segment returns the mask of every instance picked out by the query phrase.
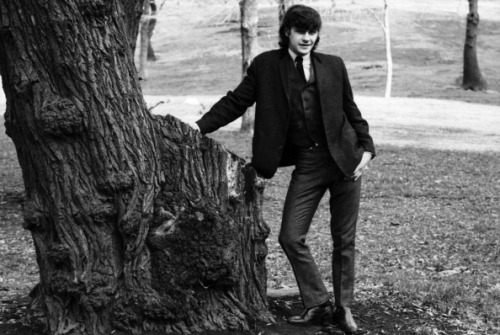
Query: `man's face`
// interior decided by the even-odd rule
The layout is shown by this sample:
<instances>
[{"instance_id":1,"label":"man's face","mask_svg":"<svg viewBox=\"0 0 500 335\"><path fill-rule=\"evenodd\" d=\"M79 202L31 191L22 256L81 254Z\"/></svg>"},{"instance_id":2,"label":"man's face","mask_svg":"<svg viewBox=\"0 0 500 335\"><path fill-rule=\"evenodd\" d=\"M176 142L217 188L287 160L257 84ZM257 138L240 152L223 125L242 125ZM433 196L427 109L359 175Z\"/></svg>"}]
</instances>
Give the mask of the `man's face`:
<instances>
[{"instance_id":1,"label":"man's face","mask_svg":"<svg viewBox=\"0 0 500 335\"><path fill-rule=\"evenodd\" d=\"M286 34L289 38L289 49L298 55L304 56L310 53L315 44L317 39L318 39L319 33L317 30L312 30L308 31L303 29L295 28L297 27L292 27L290 31Z\"/></svg>"}]
</instances>

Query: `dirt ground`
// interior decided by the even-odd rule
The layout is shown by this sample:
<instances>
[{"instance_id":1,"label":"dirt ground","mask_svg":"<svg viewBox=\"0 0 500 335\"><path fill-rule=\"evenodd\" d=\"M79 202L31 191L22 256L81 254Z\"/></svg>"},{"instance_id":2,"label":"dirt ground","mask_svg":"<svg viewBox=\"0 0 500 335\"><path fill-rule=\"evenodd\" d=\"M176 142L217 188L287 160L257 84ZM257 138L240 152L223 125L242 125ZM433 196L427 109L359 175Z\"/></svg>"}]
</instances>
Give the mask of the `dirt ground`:
<instances>
[{"instance_id":1,"label":"dirt ground","mask_svg":"<svg viewBox=\"0 0 500 335\"><path fill-rule=\"evenodd\" d=\"M433 335L437 334L460 335L467 334L465 329L453 323L453 319L447 316L427 314L414 305L404 309L394 309L380 301L370 301L362 303L356 303L353 307L357 313L356 317L359 329L355 335L383 335L387 334L402 335ZM340 335L345 334L334 326L327 324L323 325L297 326L288 324L286 320L289 316L300 314L302 310L302 303L297 295L274 294L269 299L269 307L275 318L275 324L255 324L253 329L248 331L203 332L197 335L332 335ZM13 323L0 324L0 335L43 335L17 322ZM18 313L18 317L20 317L19 309L27 305L27 299L22 299L17 301L15 300L3 311L4 317L9 317L8 312ZM160 335L159 333L145 332L141 335ZM114 335L126 335L125 333L114 331Z\"/></svg>"}]
</instances>

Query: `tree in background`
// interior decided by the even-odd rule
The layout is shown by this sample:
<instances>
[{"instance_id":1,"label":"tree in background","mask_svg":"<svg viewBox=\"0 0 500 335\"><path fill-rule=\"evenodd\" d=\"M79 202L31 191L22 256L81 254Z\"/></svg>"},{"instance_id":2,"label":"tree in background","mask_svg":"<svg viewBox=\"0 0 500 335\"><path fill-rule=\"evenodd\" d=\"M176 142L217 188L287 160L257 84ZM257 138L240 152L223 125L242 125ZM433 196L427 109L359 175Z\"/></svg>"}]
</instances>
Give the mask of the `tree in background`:
<instances>
[{"instance_id":1,"label":"tree in background","mask_svg":"<svg viewBox=\"0 0 500 335\"><path fill-rule=\"evenodd\" d=\"M80 3L72 0L20 1L0 0L0 72L7 101L5 120L6 132L14 141L25 184L24 225L32 234L41 280L32 293L31 320L52 335L94 335L109 334L116 330L137 334L147 331L161 333L187 333L206 330L248 329L256 322L268 322L273 319L267 309L265 256L267 252L265 240L270 231L262 218L262 185L256 182L256 173L242 160L174 118L151 115L145 106L134 61L133 45L137 37L142 1L132 0L89 0Z\"/></svg>"},{"instance_id":2,"label":"tree in background","mask_svg":"<svg viewBox=\"0 0 500 335\"><path fill-rule=\"evenodd\" d=\"M392 86L393 68L392 53L391 49L390 32L389 7L388 0L384 0L384 21L380 20L376 14L372 10L371 12L375 18L379 23L383 29L385 42L386 51L387 67L387 74L385 94L385 98L388 99L391 97Z\"/></svg>"},{"instance_id":3,"label":"tree in background","mask_svg":"<svg viewBox=\"0 0 500 335\"><path fill-rule=\"evenodd\" d=\"M150 5L150 0L142 0L142 6L143 12L140 21L139 38L140 42L139 49L139 65L138 67L139 75L143 80L147 79L147 60L149 44L150 39L149 32L149 25L151 8Z\"/></svg>"},{"instance_id":4,"label":"tree in background","mask_svg":"<svg viewBox=\"0 0 500 335\"><path fill-rule=\"evenodd\" d=\"M331 0L331 3L329 12L331 13L328 13L332 16L334 15L336 8L336 4L337 6L336 0Z\"/></svg>"},{"instance_id":5,"label":"tree in background","mask_svg":"<svg viewBox=\"0 0 500 335\"><path fill-rule=\"evenodd\" d=\"M294 4L294 0L276 0L278 1L279 21L279 25L281 25L282 21L287 9Z\"/></svg>"},{"instance_id":6,"label":"tree in background","mask_svg":"<svg viewBox=\"0 0 500 335\"><path fill-rule=\"evenodd\" d=\"M241 33L242 51L242 75L245 76L248 68L256 55L258 47L258 9L257 0L240 0L239 4L240 6ZM255 113L255 109L253 105L242 115L242 122L240 130L242 132L252 132L254 123Z\"/></svg>"},{"instance_id":7,"label":"tree in background","mask_svg":"<svg viewBox=\"0 0 500 335\"><path fill-rule=\"evenodd\" d=\"M479 22L480 21L478 11L478 0L469 0L469 14L467 15L466 34L464 49L464 58L463 75L462 88L475 91L487 89L487 84L481 73L478 63L477 54L477 38Z\"/></svg>"},{"instance_id":8,"label":"tree in background","mask_svg":"<svg viewBox=\"0 0 500 335\"><path fill-rule=\"evenodd\" d=\"M142 15L140 20L139 33L140 46L139 51L139 62L138 67L139 75L143 80L147 79L147 61L155 61L156 57L151 43L151 38L157 21L156 16L157 12L157 8L154 0L142 0Z\"/></svg>"},{"instance_id":9,"label":"tree in background","mask_svg":"<svg viewBox=\"0 0 500 335\"><path fill-rule=\"evenodd\" d=\"M388 0L384 0L384 22L383 26L385 42L386 46L387 71L387 78L386 83L385 98L387 99L391 97L392 86L393 68L392 53L391 49L390 34L389 10Z\"/></svg>"},{"instance_id":10,"label":"tree in background","mask_svg":"<svg viewBox=\"0 0 500 335\"><path fill-rule=\"evenodd\" d=\"M154 0L150 0L150 15L148 27L148 43L147 60L152 61L156 61L156 57L152 45L151 40L157 20L157 6Z\"/></svg>"}]
</instances>

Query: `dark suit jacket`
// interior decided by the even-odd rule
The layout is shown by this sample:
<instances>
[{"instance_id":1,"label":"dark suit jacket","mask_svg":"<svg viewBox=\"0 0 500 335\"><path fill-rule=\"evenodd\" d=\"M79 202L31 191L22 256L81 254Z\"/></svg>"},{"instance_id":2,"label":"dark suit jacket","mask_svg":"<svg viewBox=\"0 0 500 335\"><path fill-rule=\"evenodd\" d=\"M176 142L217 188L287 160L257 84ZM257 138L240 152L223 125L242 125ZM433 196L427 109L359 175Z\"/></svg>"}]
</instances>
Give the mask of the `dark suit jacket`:
<instances>
[{"instance_id":1,"label":"dark suit jacket","mask_svg":"<svg viewBox=\"0 0 500 335\"><path fill-rule=\"evenodd\" d=\"M238 87L220 100L197 122L202 134L210 133L240 117L256 101L254 133L252 147L253 153L252 164L257 171L267 178L271 178L279 166L293 165L293 155L286 141L290 117L288 67L288 62L294 62L286 49L265 52L256 57L248 69L247 74ZM375 150L367 122L363 118L353 99L352 91L345 66L340 57L313 52L311 55L314 68L329 151L337 164L346 176L351 176L360 161L364 151L368 151L375 155Z\"/></svg>"}]
</instances>

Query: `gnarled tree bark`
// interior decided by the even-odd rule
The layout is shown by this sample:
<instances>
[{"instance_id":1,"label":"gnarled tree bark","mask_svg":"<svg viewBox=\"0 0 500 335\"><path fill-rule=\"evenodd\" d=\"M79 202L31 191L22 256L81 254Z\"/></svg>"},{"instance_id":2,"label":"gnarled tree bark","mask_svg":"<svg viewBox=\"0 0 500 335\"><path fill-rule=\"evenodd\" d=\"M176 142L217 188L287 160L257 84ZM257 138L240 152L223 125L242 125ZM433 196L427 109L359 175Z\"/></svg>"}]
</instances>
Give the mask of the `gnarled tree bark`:
<instances>
[{"instance_id":1,"label":"gnarled tree bark","mask_svg":"<svg viewBox=\"0 0 500 335\"><path fill-rule=\"evenodd\" d=\"M247 329L255 322L273 320L267 309L266 297L265 240L269 231L261 216L262 188L253 170L213 141L200 135L173 117L154 117L146 110L133 60L133 47L137 32L137 10L137 0L46 0L0 0L0 71L7 100L6 128L16 147L26 189L24 221L34 240L40 272L40 282L33 292L32 315L50 334L108 334L114 329L135 333L146 331L176 332L185 334L210 329Z\"/></svg>"}]
</instances>

